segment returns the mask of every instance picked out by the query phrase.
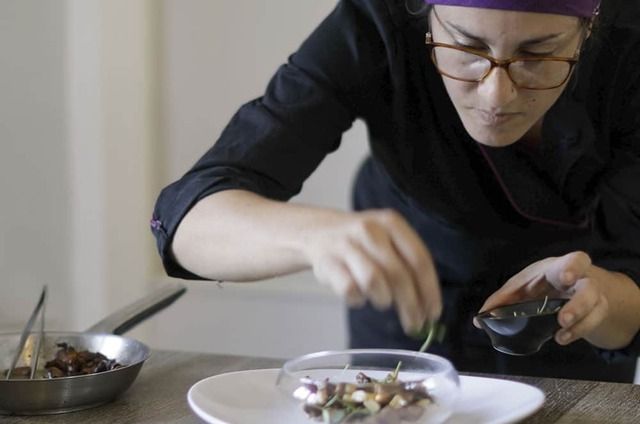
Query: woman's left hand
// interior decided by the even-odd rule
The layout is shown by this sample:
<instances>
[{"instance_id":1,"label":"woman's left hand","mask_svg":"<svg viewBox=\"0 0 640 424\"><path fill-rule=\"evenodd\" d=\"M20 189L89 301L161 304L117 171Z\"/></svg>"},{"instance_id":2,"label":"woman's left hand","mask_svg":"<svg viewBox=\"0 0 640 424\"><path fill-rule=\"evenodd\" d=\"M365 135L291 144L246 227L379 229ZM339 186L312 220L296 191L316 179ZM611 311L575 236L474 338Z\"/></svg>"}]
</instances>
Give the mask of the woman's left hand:
<instances>
[{"instance_id":1,"label":"woman's left hand","mask_svg":"<svg viewBox=\"0 0 640 424\"><path fill-rule=\"evenodd\" d=\"M629 277L623 274L609 271L592 265L590 257L584 252L576 251L561 257L551 257L535 262L511 278L485 301L480 311L489 310L497 306L541 298L545 296L570 299L559 312L558 319L561 328L554 336L558 344L565 345L582 338L599 347L607 349L620 348L626 346L637 332L640 324L640 289Z\"/></svg>"}]
</instances>

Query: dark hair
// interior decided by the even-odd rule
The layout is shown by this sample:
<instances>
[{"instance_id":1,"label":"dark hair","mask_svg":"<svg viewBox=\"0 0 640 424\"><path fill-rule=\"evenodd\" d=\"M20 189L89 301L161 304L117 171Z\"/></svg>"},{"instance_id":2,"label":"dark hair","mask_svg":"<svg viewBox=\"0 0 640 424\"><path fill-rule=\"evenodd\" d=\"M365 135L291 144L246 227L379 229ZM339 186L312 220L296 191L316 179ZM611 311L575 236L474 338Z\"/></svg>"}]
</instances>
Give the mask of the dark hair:
<instances>
[{"instance_id":1,"label":"dark hair","mask_svg":"<svg viewBox=\"0 0 640 424\"><path fill-rule=\"evenodd\" d=\"M418 18L422 18L427 16L432 6L431 4L427 4L424 0L405 0L405 8L407 12L411 17Z\"/></svg>"}]
</instances>

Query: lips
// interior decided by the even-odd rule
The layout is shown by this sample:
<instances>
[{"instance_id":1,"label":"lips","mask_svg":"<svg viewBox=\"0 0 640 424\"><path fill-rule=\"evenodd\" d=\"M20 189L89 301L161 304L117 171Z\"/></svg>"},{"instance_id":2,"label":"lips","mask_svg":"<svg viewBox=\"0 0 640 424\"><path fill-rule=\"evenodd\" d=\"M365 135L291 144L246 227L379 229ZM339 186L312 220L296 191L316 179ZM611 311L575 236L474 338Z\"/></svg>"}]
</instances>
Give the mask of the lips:
<instances>
[{"instance_id":1,"label":"lips","mask_svg":"<svg viewBox=\"0 0 640 424\"><path fill-rule=\"evenodd\" d=\"M516 113L510 112L509 113L503 112L493 112L477 109L475 111L479 117L482 122L486 125L501 125L506 123L510 121L516 117L520 115L520 113Z\"/></svg>"}]
</instances>

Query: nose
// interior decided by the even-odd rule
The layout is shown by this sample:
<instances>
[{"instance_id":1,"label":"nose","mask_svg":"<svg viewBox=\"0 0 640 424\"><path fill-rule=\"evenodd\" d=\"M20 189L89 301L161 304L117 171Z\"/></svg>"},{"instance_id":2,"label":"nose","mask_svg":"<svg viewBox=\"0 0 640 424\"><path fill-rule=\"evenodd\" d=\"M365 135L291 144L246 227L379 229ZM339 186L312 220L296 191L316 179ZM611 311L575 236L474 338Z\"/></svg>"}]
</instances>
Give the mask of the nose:
<instances>
[{"instance_id":1,"label":"nose","mask_svg":"<svg viewBox=\"0 0 640 424\"><path fill-rule=\"evenodd\" d=\"M517 88L512 81L505 68L495 67L484 80L479 83L478 92L485 100L485 105L492 108L499 109L513 101L518 96Z\"/></svg>"}]
</instances>

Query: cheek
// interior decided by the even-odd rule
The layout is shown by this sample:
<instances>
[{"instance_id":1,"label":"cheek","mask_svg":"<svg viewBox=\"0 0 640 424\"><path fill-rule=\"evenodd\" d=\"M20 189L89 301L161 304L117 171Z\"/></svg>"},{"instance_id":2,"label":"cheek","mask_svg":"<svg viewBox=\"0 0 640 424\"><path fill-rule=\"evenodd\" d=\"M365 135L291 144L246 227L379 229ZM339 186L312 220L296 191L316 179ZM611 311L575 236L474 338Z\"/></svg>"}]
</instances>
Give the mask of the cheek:
<instances>
[{"instance_id":1,"label":"cheek","mask_svg":"<svg viewBox=\"0 0 640 424\"><path fill-rule=\"evenodd\" d=\"M472 91L472 84L465 83L448 79L445 79L445 87L448 94L453 103L455 104L459 102L459 100L470 95Z\"/></svg>"},{"instance_id":2,"label":"cheek","mask_svg":"<svg viewBox=\"0 0 640 424\"><path fill-rule=\"evenodd\" d=\"M562 90L557 91L553 90L555 91L533 93L530 97L526 98L525 101L526 106L532 113L543 114L547 112L557 100L562 92Z\"/></svg>"},{"instance_id":3,"label":"cheek","mask_svg":"<svg viewBox=\"0 0 640 424\"><path fill-rule=\"evenodd\" d=\"M538 110L541 108L542 104L538 98L534 96L526 99L523 101L525 112L528 114L538 115Z\"/></svg>"}]
</instances>

